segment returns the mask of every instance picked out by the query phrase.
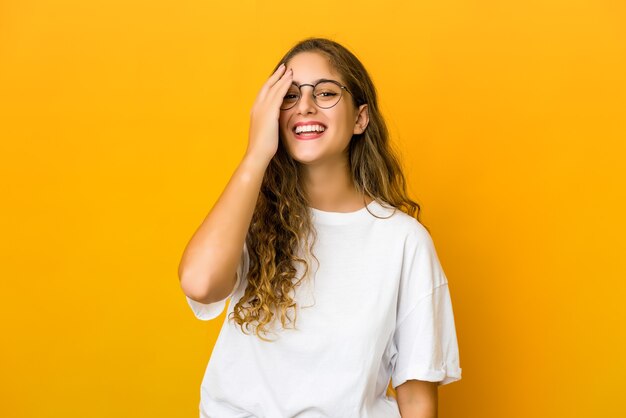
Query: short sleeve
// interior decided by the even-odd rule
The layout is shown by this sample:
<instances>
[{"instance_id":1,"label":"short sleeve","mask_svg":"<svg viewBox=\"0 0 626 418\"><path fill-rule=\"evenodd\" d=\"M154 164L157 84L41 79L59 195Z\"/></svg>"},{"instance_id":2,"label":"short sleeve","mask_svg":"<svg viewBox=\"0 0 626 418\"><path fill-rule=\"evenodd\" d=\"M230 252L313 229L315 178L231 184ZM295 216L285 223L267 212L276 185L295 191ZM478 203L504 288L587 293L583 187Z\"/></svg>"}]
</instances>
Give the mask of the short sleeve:
<instances>
[{"instance_id":1,"label":"short sleeve","mask_svg":"<svg viewBox=\"0 0 626 418\"><path fill-rule=\"evenodd\" d=\"M419 225L417 230L406 242L400 285L396 327L394 332L391 357L392 379L394 388L411 379L434 382L444 385L461 379L461 372L455 324L448 282L438 259L432 239L424 227Z\"/></svg>"},{"instance_id":2,"label":"short sleeve","mask_svg":"<svg viewBox=\"0 0 626 418\"><path fill-rule=\"evenodd\" d=\"M198 319L207 321L215 318L221 314L225 307L227 299L232 297L239 287L242 281L247 275L249 267L249 257L246 243L244 241L244 245L241 257L238 264L236 272L237 278L233 289L229 295L223 299L214 303L206 304L196 301L186 296L187 301L194 314Z\"/></svg>"}]
</instances>

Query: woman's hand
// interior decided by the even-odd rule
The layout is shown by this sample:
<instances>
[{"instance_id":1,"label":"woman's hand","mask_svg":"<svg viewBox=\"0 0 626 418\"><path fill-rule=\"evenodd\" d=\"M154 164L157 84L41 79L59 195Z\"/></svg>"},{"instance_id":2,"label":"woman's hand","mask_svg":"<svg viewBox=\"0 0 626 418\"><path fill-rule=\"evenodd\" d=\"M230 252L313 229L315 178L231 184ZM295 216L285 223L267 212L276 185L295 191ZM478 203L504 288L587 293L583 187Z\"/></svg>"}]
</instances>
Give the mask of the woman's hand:
<instances>
[{"instance_id":1,"label":"woman's hand","mask_svg":"<svg viewBox=\"0 0 626 418\"><path fill-rule=\"evenodd\" d=\"M249 133L249 140L246 155L262 159L268 163L273 157L278 149L279 133L279 125L278 121L280 112L280 107L292 81L293 74L293 70L285 71L286 66L282 63L263 85L251 109L251 117Z\"/></svg>"}]
</instances>

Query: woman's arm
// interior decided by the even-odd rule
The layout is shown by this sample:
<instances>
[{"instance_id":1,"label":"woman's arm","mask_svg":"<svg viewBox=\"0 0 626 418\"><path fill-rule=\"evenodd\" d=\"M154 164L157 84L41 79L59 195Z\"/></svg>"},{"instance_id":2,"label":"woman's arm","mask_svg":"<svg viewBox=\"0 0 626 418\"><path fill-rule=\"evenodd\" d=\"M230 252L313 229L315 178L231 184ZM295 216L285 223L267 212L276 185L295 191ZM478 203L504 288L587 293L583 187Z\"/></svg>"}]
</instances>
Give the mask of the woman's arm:
<instances>
[{"instance_id":1,"label":"woman's arm","mask_svg":"<svg viewBox=\"0 0 626 418\"><path fill-rule=\"evenodd\" d=\"M252 156L245 156L242 160L219 198L191 239L184 251L179 267L178 273L182 290L190 298L202 303L210 303L221 300L230 294L236 282L235 272L240 258L246 236L251 220L267 163Z\"/></svg>"},{"instance_id":2,"label":"woman's arm","mask_svg":"<svg viewBox=\"0 0 626 418\"><path fill-rule=\"evenodd\" d=\"M285 66L280 66L262 87L251 110L251 116L248 146L244 157L217 201L191 239L184 251L178 270L179 279L183 292L190 298L202 303L212 303L226 298L233 290L236 280L236 270L242 254L245 240L252 218L265 172L278 147L279 135L279 127L278 122L280 105L292 79L292 72L285 72Z\"/></svg>"},{"instance_id":3,"label":"woman's arm","mask_svg":"<svg viewBox=\"0 0 626 418\"><path fill-rule=\"evenodd\" d=\"M438 396L438 382L432 382L416 380L409 380L396 388L397 397L397 401L402 418L437 418Z\"/></svg>"}]
</instances>

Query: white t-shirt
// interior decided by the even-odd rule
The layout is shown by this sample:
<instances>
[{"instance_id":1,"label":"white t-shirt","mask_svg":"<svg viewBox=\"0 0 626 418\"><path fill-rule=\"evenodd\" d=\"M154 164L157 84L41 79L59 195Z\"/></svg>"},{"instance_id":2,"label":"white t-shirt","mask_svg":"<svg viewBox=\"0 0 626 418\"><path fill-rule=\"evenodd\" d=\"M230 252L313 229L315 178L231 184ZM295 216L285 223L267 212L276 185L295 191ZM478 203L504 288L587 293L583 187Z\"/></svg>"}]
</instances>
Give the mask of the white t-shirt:
<instances>
[{"instance_id":1,"label":"white t-shirt","mask_svg":"<svg viewBox=\"0 0 626 418\"><path fill-rule=\"evenodd\" d=\"M282 329L279 318L269 329L274 332L264 337L275 341L263 342L252 332L247 336L228 316L244 293L249 265L248 250L245 244L237 272L238 277L221 330L210 359L201 385L200 418L288 417L401 418L395 398L385 396L390 377L394 388L410 379L438 382L445 384L461 379L458 347L448 282L440 264L430 234L417 220L399 210L384 207L373 200L367 207L350 213L328 212L311 208L314 226L319 236L312 250L320 265L313 260L309 265L314 274L302 281L295 291L295 300L298 305L297 329ZM221 314L228 298L211 304L203 304L186 297L196 317L202 320L210 320ZM298 279L303 274L301 263L295 263ZM368 210L375 214L388 219L377 219Z\"/></svg>"}]
</instances>

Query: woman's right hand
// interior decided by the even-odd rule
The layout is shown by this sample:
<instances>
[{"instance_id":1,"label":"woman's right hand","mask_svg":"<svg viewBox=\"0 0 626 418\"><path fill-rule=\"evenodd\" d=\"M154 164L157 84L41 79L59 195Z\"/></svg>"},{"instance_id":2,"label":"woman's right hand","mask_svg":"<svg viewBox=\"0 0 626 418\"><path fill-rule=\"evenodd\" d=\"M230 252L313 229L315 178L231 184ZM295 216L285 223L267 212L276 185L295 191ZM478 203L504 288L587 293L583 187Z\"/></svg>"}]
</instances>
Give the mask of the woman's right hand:
<instances>
[{"instance_id":1,"label":"woman's right hand","mask_svg":"<svg viewBox=\"0 0 626 418\"><path fill-rule=\"evenodd\" d=\"M279 138L279 123L280 107L292 81L293 74L293 70L285 71L286 66L283 63L269 78L264 84L259 92L251 110L251 118L249 132L249 140L246 155L252 155L256 158L260 158L269 163L277 151Z\"/></svg>"}]
</instances>

